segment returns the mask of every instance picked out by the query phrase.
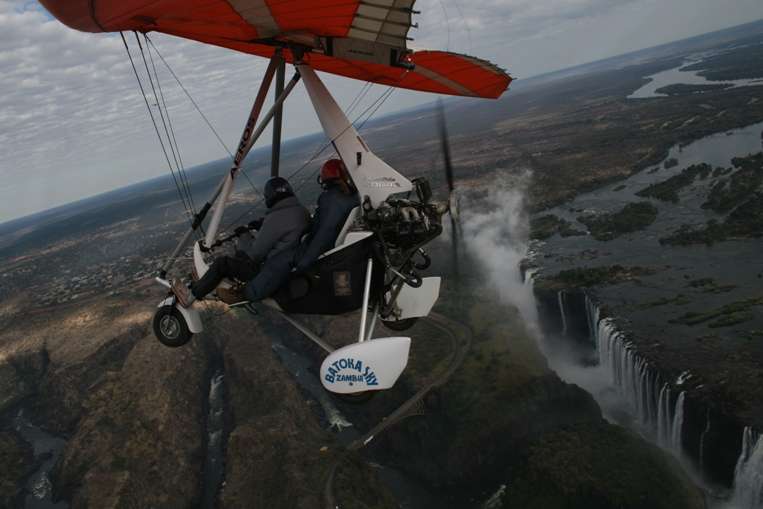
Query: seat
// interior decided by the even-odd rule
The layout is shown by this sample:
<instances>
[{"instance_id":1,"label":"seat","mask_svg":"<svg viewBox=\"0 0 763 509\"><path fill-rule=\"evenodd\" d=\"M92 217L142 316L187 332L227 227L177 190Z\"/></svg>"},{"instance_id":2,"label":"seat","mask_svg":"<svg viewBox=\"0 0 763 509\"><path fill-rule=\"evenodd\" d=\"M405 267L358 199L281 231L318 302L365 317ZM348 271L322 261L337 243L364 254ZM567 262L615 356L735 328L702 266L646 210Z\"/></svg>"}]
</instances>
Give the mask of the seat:
<instances>
[{"instance_id":1,"label":"seat","mask_svg":"<svg viewBox=\"0 0 763 509\"><path fill-rule=\"evenodd\" d=\"M281 309L288 313L337 315L356 310L362 306L363 292L368 259L373 256L372 242L372 232L352 232L346 238L344 244L322 255L310 270L302 274L292 274L288 282L274 294L273 298ZM372 287L383 280L383 267L381 263L374 263Z\"/></svg>"},{"instance_id":2,"label":"seat","mask_svg":"<svg viewBox=\"0 0 763 509\"><path fill-rule=\"evenodd\" d=\"M350 229L353 225L358 217L360 213L360 208L359 206L352 209L349 214L343 226L338 235L334 245L335 247L339 247L343 244Z\"/></svg>"}]
</instances>

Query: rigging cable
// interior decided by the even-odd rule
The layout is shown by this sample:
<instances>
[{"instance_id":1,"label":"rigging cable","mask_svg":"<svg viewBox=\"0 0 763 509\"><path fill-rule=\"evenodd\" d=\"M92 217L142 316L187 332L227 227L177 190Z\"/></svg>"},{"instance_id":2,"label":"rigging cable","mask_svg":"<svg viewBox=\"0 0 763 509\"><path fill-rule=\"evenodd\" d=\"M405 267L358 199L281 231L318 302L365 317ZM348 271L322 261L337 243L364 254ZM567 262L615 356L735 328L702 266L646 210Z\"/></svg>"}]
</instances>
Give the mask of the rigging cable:
<instances>
[{"instance_id":1,"label":"rigging cable","mask_svg":"<svg viewBox=\"0 0 763 509\"><path fill-rule=\"evenodd\" d=\"M333 142L345 133L349 128L353 126L367 113L376 106L370 116L363 121L357 129L361 129L370 118L389 97L394 89L390 86L374 101L362 112L356 118L354 122L352 122L338 134L319 149L304 163L295 171L289 175L288 180L292 179L300 173L329 147L332 146ZM299 185L295 187L295 193L303 187L306 183L310 181L310 177L302 180ZM315 175L315 170L311 175Z\"/></svg>"},{"instance_id":2,"label":"rigging cable","mask_svg":"<svg viewBox=\"0 0 763 509\"><path fill-rule=\"evenodd\" d=\"M139 86L156 133L174 182L180 198L191 222L193 221L193 215L188 205L182 192L170 160L153 113L149 104L147 96L131 54L125 38L123 32L119 32L121 37L137 81Z\"/></svg>"},{"instance_id":3,"label":"rigging cable","mask_svg":"<svg viewBox=\"0 0 763 509\"><path fill-rule=\"evenodd\" d=\"M198 105L190 93L183 84L177 75L159 51L158 49L151 39L145 34L144 35L146 39L163 63L185 94L201 117L232 160L234 159L234 155L225 143L213 125ZM257 195L263 196L262 194L250 178L242 166L241 172Z\"/></svg>"},{"instance_id":4,"label":"rigging cable","mask_svg":"<svg viewBox=\"0 0 763 509\"><path fill-rule=\"evenodd\" d=\"M150 71L148 65L144 50L137 32L134 32L134 34L140 50L146 71L156 104L159 111L160 117L175 164L185 198L192 213L195 215L195 211L192 205L192 202L189 195L189 191L185 183L181 169L179 164L174 145L173 145L161 105L160 100L155 88L153 79Z\"/></svg>"},{"instance_id":5,"label":"rigging cable","mask_svg":"<svg viewBox=\"0 0 763 509\"><path fill-rule=\"evenodd\" d=\"M337 139L352 126L354 126L367 112L372 111L367 118L359 125L358 129L361 129L391 95L396 89L390 86L374 101L362 112L356 117L355 121L350 123L346 128L319 149L304 163L295 171L290 174L286 179L290 181L300 173L333 143ZM259 202L246 210L220 230L224 231L229 229L234 225L240 223L238 222L263 204ZM294 185L294 192L295 194L303 188L306 183L310 182L312 178L320 168L315 168L310 176L300 181L299 185Z\"/></svg>"},{"instance_id":6,"label":"rigging cable","mask_svg":"<svg viewBox=\"0 0 763 509\"><path fill-rule=\"evenodd\" d=\"M367 117L358 125L357 130L361 130L364 126L373 116L392 94L396 89L390 86L382 95L356 118L356 123L362 115L375 105L375 107ZM306 183L311 182L320 168L315 168L308 177L302 180L295 190L295 192L299 191ZM333 140L321 149L321 152L330 146ZM338 138L344 131L343 132L334 139ZM320 154L316 154L314 158ZM302 168L306 167L306 163Z\"/></svg>"},{"instance_id":7,"label":"rigging cable","mask_svg":"<svg viewBox=\"0 0 763 509\"><path fill-rule=\"evenodd\" d=\"M197 111L204 120L207 125L228 154L229 156L233 157L232 153L220 136L214 127L185 87L179 78L172 69L152 41L146 34L146 38L166 67L193 105Z\"/></svg>"},{"instance_id":8,"label":"rigging cable","mask_svg":"<svg viewBox=\"0 0 763 509\"><path fill-rule=\"evenodd\" d=\"M154 61L152 52L146 41L146 47L157 84L162 105L166 115L172 142L174 144L179 164L179 171L191 205L192 210L195 214L196 209L191 190L190 181L185 168L177 140L175 134L168 107L164 96L159 77ZM145 33L144 36L145 41Z\"/></svg>"},{"instance_id":9,"label":"rigging cable","mask_svg":"<svg viewBox=\"0 0 763 509\"><path fill-rule=\"evenodd\" d=\"M443 0L438 0L439 3L443 11L445 17L446 25L447 36L446 51L450 51L450 39L451 35L450 30L450 26L449 17L446 9L442 1Z\"/></svg>"},{"instance_id":10,"label":"rigging cable","mask_svg":"<svg viewBox=\"0 0 763 509\"><path fill-rule=\"evenodd\" d=\"M367 81L355 97L348 107L346 111L346 115L350 115L356 106L362 101L369 90L371 89L372 85L370 81Z\"/></svg>"},{"instance_id":11,"label":"rigging cable","mask_svg":"<svg viewBox=\"0 0 763 509\"><path fill-rule=\"evenodd\" d=\"M471 32L469 28L468 20L464 17L463 13L459 4L459 0L455 0L453 2L457 9L460 17L464 24L464 27L466 31L469 48L469 54L473 54L472 41Z\"/></svg>"}]
</instances>

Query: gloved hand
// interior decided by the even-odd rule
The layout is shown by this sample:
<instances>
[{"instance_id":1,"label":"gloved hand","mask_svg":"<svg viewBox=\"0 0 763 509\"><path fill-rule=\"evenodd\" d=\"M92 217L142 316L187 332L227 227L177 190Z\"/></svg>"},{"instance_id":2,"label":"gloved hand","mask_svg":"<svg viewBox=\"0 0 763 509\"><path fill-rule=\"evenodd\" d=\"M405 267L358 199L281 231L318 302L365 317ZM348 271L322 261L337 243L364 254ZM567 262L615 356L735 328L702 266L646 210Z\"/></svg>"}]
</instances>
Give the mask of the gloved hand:
<instances>
[{"instance_id":1,"label":"gloved hand","mask_svg":"<svg viewBox=\"0 0 763 509\"><path fill-rule=\"evenodd\" d=\"M238 236L239 236L249 231L249 228L246 226L239 226L234 230L234 234Z\"/></svg>"},{"instance_id":2,"label":"gloved hand","mask_svg":"<svg viewBox=\"0 0 763 509\"><path fill-rule=\"evenodd\" d=\"M251 259L248 254L243 251L239 250L236 250L233 257L244 260L252 262L251 261Z\"/></svg>"},{"instance_id":3,"label":"gloved hand","mask_svg":"<svg viewBox=\"0 0 763 509\"><path fill-rule=\"evenodd\" d=\"M264 221L264 218L259 218L250 222L247 226L249 230L258 230L261 228Z\"/></svg>"}]
</instances>

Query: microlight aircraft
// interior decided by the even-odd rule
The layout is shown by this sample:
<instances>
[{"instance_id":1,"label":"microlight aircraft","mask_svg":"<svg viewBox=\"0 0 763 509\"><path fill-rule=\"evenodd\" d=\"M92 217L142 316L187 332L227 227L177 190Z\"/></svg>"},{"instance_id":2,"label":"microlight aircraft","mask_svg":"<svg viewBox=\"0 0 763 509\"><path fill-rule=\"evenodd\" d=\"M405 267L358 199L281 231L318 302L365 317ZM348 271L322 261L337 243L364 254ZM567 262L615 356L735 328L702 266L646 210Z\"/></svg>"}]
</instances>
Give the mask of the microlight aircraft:
<instances>
[{"instance_id":1,"label":"microlight aircraft","mask_svg":"<svg viewBox=\"0 0 763 509\"><path fill-rule=\"evenodd\" d=\"M373 338L376 321L381 320L390 330L407 330L415 320L429 314L439 295L441 278L418 275L431 263L423 247L442 232L442 216L449 211L454 226L453 174L441 117L445 168L451 195L449 204L433 202L429 183L423 178L409 180L376 156L332 97L316 71L388 86L440 94L496 99L508 88L512 78L503 70L485 60L445 51L411 51L407 46L412 20L414 0L115 0L40 0L52 15L71 28L88 32L134 32L140 45L139 33L160 32L270 59L231 165L210 199L194 215L192 225L163 266L156 280L169 289L168 271L205 223L205 236L193 244L193 265L199 276L209 268L205 258L218 243L219 224L246 155L273 119L273 155L270 174L278 176L282 106L299 81L303 82L326 137L344 163L362 202L350 215L335 244L307 274L294 275L275 295L263 302L327 352L320 369L320 380L327 390L339 394L366 394L392 387L407 365L411 338L402 336ZM153 328L159 340L167 346L182 346L203 329L200 311L197 307L183 308L171 293L158 306ZM357 341L336 350L292 315L296 314L333 315L361 311ZM275 98L273 106L258 120L275 76ZM287 63L295 68L293 78L284 85L284 74Z\"/></svg>"}]
</instances>

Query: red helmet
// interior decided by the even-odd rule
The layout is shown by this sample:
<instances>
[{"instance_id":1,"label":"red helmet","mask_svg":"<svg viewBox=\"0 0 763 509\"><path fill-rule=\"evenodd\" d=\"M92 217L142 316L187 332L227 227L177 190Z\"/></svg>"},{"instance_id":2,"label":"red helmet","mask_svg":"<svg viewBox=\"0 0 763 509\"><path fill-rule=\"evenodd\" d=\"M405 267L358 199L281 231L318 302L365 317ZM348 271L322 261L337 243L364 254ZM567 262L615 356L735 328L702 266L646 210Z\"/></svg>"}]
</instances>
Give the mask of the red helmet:
<instances>
[{"instance_id":1,"label":"red helmet","mask_svg":"<svg viewBox=\"0 0 763 509\"><path fill-rule=\"evenodd\" d=\"M343 178L345 170L344 163L339 159L330 159L325 162L321 168L320 173L320 182L326 182L331 180Z\"/></svg>"}]
</instances>

